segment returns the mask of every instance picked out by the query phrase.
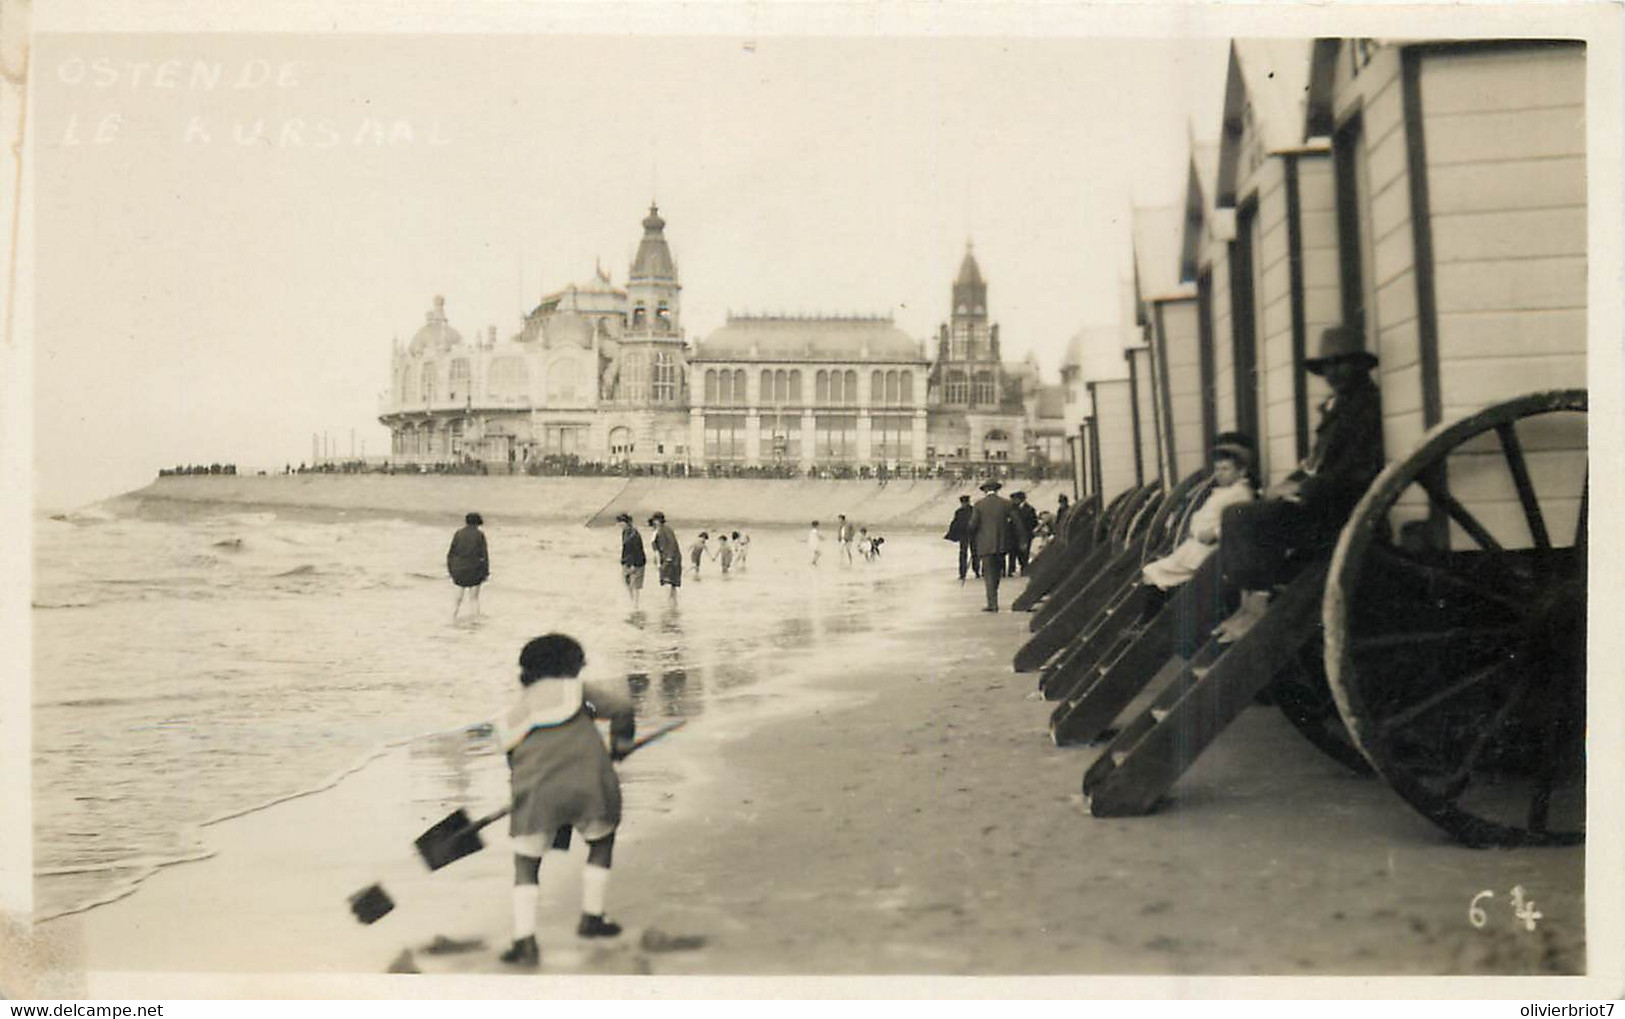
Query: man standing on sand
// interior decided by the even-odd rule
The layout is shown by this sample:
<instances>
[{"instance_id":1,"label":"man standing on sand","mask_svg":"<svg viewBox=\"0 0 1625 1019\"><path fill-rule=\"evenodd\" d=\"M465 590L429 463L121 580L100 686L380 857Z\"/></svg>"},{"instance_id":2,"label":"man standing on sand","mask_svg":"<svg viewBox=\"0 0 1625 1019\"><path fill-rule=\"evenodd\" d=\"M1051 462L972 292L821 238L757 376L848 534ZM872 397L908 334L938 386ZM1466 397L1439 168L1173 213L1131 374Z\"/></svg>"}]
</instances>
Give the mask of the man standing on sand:
<instances>
[{"instance_id":1,"label":"man standing on sand","mask_svg":"<svg viewBox=\"0 0 1625 1019\"><path fill-rule=\"evenodd\" d=\"M959 504L943 539L958 543L958 574L961 585L965 582L967 574L967 564L974 570L977 577L981 577L981 565L974 553L969 522L972 514L971 497L967 495L960 495Z\"/></svg>"},{"instance_id":2,"label":"man standing on sand","mask_svg":"<svg viewBox=\"0 0 1625 1019\"><path fill-rule=\"evenodd\" d=\"M652 545L659 560L659 583L670 588L670 601L675 603L683 572L682 550L674 531L667 525L665 515L658 511L649 518L648 524L655 529Z\"/></svg>"},{"instance_id":3,"label":"man standing on sand","mask_svg":"<svg viewBox=\"0 0 1625 1019\"><path fill-rule=\"evenodd\" d=\"M1025 525L1010 502L997 495L1002 483L993 478L981 483L980 489L988 494L973 507L969 527L976 553L980 559L987 601L983 611L996 613L998 609L998 591L1004 559L1010 549L1010 541L1026 542L1027 538Z\"/></svg>"},{"instance_id":4,"label":"man standing on sand","mask_svg":"<svg viewBox=\"0 0 1625 1019\"><path fill-rule=\"evenodd\" d=\"M636 528L630 515L624 512L617 515L615 519L622 524L622 539L621 562L623 582L627 590L634 612L638 607L640 592L644 585L646 562L646 555L642 537Z\"/></svg>"},{"instance_id":5,"label":"man standing on sand","mask_svg":"<svg viewBox=\"0 0 1625 1019\"><path fill-rule=\"evenodd\" d=\"M447 553L447 570L458 589L453 618L457 618L465 593L470 595L474 616L480 615L479 595L481 586L489 576L489 562L487 541L480 528L484 521L479 513L471 512L465 515L465 526L455 533Z\"/></svg>"}]
</instances>

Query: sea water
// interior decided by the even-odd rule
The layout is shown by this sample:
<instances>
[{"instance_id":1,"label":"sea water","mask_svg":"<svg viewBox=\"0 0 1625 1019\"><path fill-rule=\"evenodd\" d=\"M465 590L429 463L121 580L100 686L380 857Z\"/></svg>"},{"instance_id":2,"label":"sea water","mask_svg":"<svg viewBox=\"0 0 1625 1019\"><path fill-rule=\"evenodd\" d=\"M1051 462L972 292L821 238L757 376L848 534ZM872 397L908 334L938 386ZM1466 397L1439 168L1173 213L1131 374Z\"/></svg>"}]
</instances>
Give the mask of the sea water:
<instances>
[{"instance_id":1,"label":"sea water","mask_svg":"<svg viewBox=\"0 0 1625 1019\"><path fill-rule=\"evenodd\" d=\"M805 669L835 669L878 653L873 638L930 606L914 593L952 577L953 547L926 535L889 534L877 561L846 563L827 529L821 564L812 566L803 529L752 529L748 563L726 575L708 558L697 581L688 571L687 548L702 527L716 534L728 521L673 521L685 550L685 580L674 606L650 565L639 611L632 612L619 575L620 529L564 523L487 523L492 566L478 618L451 618L456 590L445 573L445 551L458 521L433 522L331 511L245 511L228 507L119 500L93 509L36 521L33 690L36 917L47 918L127 894L155 869L204 854L203 824L331 783L390 747L416 740L432 759L469 724L492 718L515 693L518 650L529 638L554 629L574 635L587 649L589 675L627 677L643 729L670 719L752 711L794 659ZM464 774L460 763L444 770L449 782Z\"/></svg>"}]
</instances>

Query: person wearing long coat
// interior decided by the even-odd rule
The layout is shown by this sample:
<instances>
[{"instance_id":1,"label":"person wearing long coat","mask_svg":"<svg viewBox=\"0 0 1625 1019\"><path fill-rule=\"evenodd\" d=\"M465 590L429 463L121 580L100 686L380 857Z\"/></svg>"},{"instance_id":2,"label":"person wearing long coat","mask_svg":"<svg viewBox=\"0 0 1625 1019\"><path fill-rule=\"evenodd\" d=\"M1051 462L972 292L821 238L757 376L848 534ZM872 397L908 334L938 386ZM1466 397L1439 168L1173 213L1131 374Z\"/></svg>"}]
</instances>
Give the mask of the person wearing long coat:
<instances>
[{"instance_id":1,"label":"person wearing long coat","mask_svg":"<svg viewBox=\"0 0 1625 1019\"><path fill-rule=\"evenodd\" d=\"M1003 561L1015 542L1025 543L1028 538L1026 527L1012 503L997 494L1002 483L990 478L979 487L987 494L973 507L969 527L976 554L980 558L987 602L983 612L998 612L998 589L1002 573Z\"/></svg>"},{"instance_id":2,"label":"person wearing long coat","mask_svg":"<svg viewBox=\"0 0 1625 1019\"><path fill-rule=\"evenodd\" d=\"M480 615L479 599L480 587L489 578L489 557L486 539L480 528L484 521L478 512L470 512L465 517L465 526L455 533L447 553L447 570L458 590L453 616L457 618L465 593L469 594L474 615Z\"/></svg>"},{"instance_id":3,"label":"person wearing long coat","mask_svg":"<svg viewBox=\"0 0 1625 1019\"><path fill-rule=\"evenodd\" d=\"M656 529L651 543L659 559L659 584L671 587L670 598L674 601L682 580L683 566L682 549L674 532L667 522L663 512L657 512L649 518L649 525Z\"/></svg>"},{"instance_id":4,"label":"person wearing long coat","mask_svg":"<svg viewBox=\"0 0 1625 1019\"><path fill-rule=\"evenodd\" d=\"M969 525L970 518L972 514L971 496L962 494L959 498L960 503L944 536L945 540L956 542L958 546L958 577L962 584L966 580L968 567L974 570L977 577L981 577L981 565L973 550Z\"/></svg>"},{"instance_id":5,"label":"person wearing long coat","mask_svg":"<svg viewBox=\"0 0 1625 1019\"><path fill-rule=\"evenodd\" d=\"M1379 359L1364 349L1364 335L1359 329L1341 325L1322 332L1319 357L1305 360L1306 371L1324 376L1334 393L1323 405L1311 455L1281 482L1267 490L1263 500L1228 508L1222 518L1221 564L1225 583L1242 592L1241 607L1215 630L1221 643L1235 642L1264 616L1274 586L1289 580L1288 552L1322 552L1333 546L1346 519L1384 465L1380 395L1369 375Z\"/></svg>"}]
</instances>

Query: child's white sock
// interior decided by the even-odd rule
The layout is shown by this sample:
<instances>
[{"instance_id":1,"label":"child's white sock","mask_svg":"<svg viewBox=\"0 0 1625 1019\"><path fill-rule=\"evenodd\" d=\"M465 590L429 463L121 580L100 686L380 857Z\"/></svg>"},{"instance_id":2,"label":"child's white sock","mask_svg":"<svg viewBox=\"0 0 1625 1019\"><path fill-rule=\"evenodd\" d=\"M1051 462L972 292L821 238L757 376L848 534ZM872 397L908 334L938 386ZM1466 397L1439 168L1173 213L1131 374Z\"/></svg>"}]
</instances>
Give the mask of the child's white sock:
<instances>
[{"instance_id":1,"label":"child's white sock","mask_svg":"<svg viewBox=\"0 0 1625 1019\"><path fill-rule=\"evenodd\" d=\"M602 916L605 911L605 899L610 872L609 868L588 864L584 869L583 878L583 913L595 916Z\"/></svg>"},{"instance_id":2,"label":"child's white sock","mask_svg":"<svg viewBox=\"0 0 1625 1019\"><path fill-rule=\"evenodd\" d=\"M514 937L518 940L535 935L537 924L536 916L539 899L539 886L535 884L522 884L513 886L513 903Z\"/></svg>"}]
</instances>

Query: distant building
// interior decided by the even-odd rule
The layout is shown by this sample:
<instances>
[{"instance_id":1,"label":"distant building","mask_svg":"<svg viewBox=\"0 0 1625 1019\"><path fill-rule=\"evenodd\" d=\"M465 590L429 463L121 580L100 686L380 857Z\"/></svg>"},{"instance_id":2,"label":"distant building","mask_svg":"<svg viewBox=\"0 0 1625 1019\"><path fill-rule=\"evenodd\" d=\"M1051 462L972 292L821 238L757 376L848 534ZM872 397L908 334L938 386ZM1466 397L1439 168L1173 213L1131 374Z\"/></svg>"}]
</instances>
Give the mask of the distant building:
<instances>
[{"instance_id":1,"label":"distant building","mask_svg":"<svg viewBox=\"0 0 1625 1019\"><path fill-rule=\"evenodd\" d=\"M929 457L939 462L1023 461L1026 445L1024 409L1019 385L1009 385L1000 352L999 326L989 322L987 287L969 243L952 288L951 318L939 328L937 358L930 375L928 405L930 412Z\"/></svg>"},{"instance_id":2,"label":"distant building","mask_svg":"<svg viewBox=\"0 0 1625 1019\"><path fill-rule=\"evenodd\" d=\"M394 345L390 390L381 396L379 420L392 430L391 458L404 463L482 462L520 470L549 457L644 465L672 464L819 469L1025 464L1059 460L1060 395L1041 386L1034 361L1007 367L1000 362L998 326L988 324L987 287L969 249L953 285L951 321L942 326L936 360L885 316L734 316L704 339L690 345L682 328L679 273L657 208L651 205L624 291L599 267L590 280L543 296L516 334L500 340L494 325L468 342L449 322L443 297L436 297L423 326L406 346Z\"/></svg>"}]
</instances>

